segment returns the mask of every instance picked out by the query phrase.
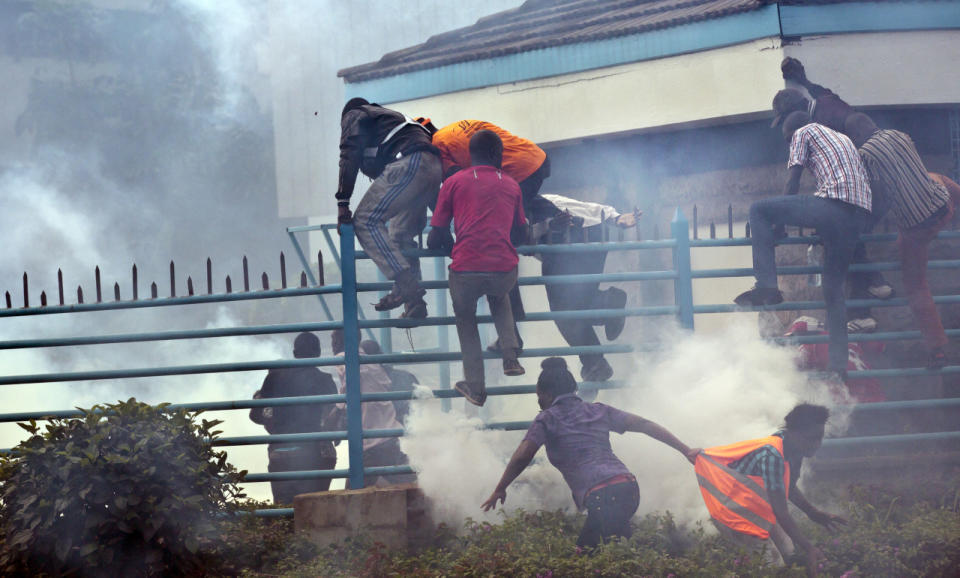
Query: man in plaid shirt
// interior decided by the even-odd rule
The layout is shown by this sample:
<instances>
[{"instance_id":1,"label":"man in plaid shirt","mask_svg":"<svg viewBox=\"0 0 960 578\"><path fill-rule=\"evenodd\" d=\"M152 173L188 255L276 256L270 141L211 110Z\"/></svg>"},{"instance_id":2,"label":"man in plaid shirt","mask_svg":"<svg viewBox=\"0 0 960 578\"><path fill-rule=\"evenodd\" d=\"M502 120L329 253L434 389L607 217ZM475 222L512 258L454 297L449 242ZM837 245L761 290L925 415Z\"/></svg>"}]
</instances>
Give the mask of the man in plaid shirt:
<instances>
[{"instance_id":1,"label":"man in plaid shirt","mask_svg":"<svg viewBox=\"0 0 960 578\"><path fill-rule=\"evenodd\" d=\"M856 148L848 137L823 125L811 122L807 112L790 113L783 123L783 134L790 146L788 166L789 178L785 187L785 195L755 202L750 209L755 287L737 297L735 303L742 306L761 306L782 303L783 297L777 286L775 255L775 240L783 234L785 224L815 229L824 245L823 291L826 308L827 325L830 336L828 369L845 379L847 363L847 335L844 281L859 235L869 224L872 198L869 182ZM797 195L801 175L806 167L817 179L817 192L813 195Z\"/></svg>"}]
</instances>

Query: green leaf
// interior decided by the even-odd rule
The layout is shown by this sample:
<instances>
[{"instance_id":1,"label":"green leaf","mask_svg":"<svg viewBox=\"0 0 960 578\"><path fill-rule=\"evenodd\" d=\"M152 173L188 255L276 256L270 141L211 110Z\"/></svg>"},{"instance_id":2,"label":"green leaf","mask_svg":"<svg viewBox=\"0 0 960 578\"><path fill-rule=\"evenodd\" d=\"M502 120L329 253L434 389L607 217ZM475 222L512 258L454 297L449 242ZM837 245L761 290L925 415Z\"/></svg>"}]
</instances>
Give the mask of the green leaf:
<instances>
[{"instance_id":1,"label":"green leaf","mask_svg":"<svg viewBox=\"0 0 960 578\"><path fill-rule=\"evenodd\" d=\"M36 434L39 428L37 426L35 420L30 420L29 424L23 423L18 422L17 425L28 432L34 435Z\"/></svg>"}]
</instances>

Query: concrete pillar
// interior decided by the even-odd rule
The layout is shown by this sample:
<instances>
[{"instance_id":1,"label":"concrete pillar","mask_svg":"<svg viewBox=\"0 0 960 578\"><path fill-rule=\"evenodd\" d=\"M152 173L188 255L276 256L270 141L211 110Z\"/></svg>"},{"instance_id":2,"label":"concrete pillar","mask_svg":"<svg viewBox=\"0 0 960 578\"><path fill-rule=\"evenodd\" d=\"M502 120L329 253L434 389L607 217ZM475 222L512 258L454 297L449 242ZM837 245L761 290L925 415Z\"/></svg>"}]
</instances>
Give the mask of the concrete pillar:
<instances>
[{"instance_id":1,"label":"concrete pillar","mask_svg":"<svg viewBox=\"0 0 960 578\"><path fill-rule=\"evenodd\" d=\"M305 532L309 540L321 546L339 542L352 535L363 534L392 548L405 548L423 543L431 538L434 528L427 511L425 496L419 488L412 484L385 487L373 487L356 490L343 490L297 495L294 500L294 523L296 532Z\"/></svg>"}]
</instances>

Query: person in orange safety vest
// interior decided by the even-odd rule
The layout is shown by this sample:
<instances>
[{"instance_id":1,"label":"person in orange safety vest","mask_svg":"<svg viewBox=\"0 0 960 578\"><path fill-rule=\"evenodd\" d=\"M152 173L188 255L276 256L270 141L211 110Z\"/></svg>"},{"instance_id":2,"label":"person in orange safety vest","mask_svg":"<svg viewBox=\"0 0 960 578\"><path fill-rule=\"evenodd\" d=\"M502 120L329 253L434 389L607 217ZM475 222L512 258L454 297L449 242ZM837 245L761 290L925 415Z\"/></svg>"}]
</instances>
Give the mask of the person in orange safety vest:
<instances>
[{"instance_id":1,"label":"person in orange safety vest","mask_svg":"<svg viewBox=\"0 0 960 578\"><path fill-rule=\"evenodd\" d=\"M771 540L782 558L789 557L790 549L784 534L806 553L808 573L815 574L821 553L803 534L788 511L787 498L812 520L832 530L839 524L847 524L842 517L821 511L809 502L797 486L803 458L812 457L821 445L829 413L826 407L800 403L785 417L785 429L766 437L705 449L696 457L695 468L701 493L715 525L726 538L755 550L766 548L774 562L783 563L770 545Z\"/></svg>"}]
</instances>

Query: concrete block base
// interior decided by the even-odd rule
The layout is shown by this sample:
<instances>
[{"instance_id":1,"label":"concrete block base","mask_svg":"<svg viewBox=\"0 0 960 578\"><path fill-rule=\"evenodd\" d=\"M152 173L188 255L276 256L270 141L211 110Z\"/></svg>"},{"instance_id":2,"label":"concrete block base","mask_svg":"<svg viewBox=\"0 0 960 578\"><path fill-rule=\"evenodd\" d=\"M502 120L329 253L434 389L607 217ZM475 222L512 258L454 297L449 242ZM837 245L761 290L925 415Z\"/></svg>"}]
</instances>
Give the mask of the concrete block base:
<instances>
[{"instance_id":1,"label":"concrete block base","mask_svg":"<svg viewBox=\"0 0 960 578\"><path fill-rule=\"evenodd\" d=\"M339 490L298 495L294 499L294 523L296 531L305 533L310 540L319 545L323 546L339 542L350 536L361 533L392 548L406 548L420 544L431 538L434 527L427 511L425 496L415 484L366 488L358 490Z\"/></svg>"}]
</instances>

